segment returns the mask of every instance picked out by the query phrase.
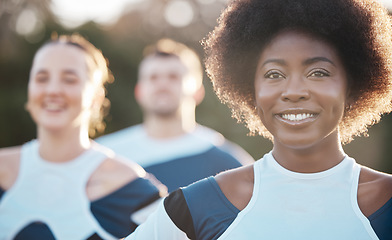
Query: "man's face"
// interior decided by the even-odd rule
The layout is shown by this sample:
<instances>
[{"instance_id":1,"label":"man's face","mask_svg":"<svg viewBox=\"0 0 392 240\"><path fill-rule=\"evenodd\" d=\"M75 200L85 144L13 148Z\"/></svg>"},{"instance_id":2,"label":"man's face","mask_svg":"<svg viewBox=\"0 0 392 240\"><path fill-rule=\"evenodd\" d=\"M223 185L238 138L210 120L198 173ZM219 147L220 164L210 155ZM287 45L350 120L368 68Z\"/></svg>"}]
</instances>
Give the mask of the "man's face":
<instances>
[{"instance_id":1,"label":"man's face","mask_svg":"<svg viewBox=\"0 0 392 240\"><path fill-rule=\"evenodd\" d=\"M135 95L138 102L141 107L146 114L151 114L163 116L171 116L178 113L182 104L186 97L184 89L184 80L187 73L187 69L184 65L178 58L169 56L171 57L155 57L145 60L140 69L138 82Z\"/></svg>"}]
</instances>

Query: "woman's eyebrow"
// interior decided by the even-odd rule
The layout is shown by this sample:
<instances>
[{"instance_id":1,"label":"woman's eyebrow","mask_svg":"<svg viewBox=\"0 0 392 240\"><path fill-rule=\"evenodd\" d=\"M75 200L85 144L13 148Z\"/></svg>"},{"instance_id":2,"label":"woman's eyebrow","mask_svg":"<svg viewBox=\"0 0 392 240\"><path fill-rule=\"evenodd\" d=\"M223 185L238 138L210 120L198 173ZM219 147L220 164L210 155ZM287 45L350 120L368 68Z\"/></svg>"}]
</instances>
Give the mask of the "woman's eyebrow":
<instances>
[{"instance_id":1,"label":"woman's eyebrow","mask_svg":"<svg viewBox=\"0 0 392 240\"><path fill-rule=\"evenodd\" d=\"M269 63L278 63L280 65L284 65L285 67L286 63L283 59L267 59L266 62L265 60L261 66L262 67Z\"/></svg>"},{"instance_id":2,"label":"woman's eyebrow","mask_svg":"<svg viewBox=\"0 0 392 240\"><path fill-rule=\"evenodd\" d=\"M325 57L315 57L313 58L308 59L304 61L303 60L303 65L308 65L318 62L326 62L330 63L335 66L335 64L329 59Z\"/></svg>"},{"instance_id":3,"label":"woman's eyebrow","mask_svg":"<svg viewBox=\"0 0 392 240\"><path fill-rule=\"evenodd\" d=\"M62 74L68 74L77 75L77 72L73 70L69 69L66 69L62 71Z\"/></svg>"},{"instance_id":4,"label":"woman's eyebrow","mask_svg":"<svg viewBox=\"0 0 392 240\"><path fill-rule=\"evenodd\" d=\"M46 74L49 72L47 70L43 69L37 69L39 70L35 72L36 75L41 74Z\"/></svg>"},{"instance_id":5,"label":"woman's eyebrow","mask_svg":"<svg viewBox=\"0 0 392 240\"><path fill-rule=\"evenodd\" d=\"M304 60L302 64L305 65L310 65L317 62L327 62L335 66L335 65L332 60L329 59L325 57L314 57L312 58L311 58ZM287 65L285 61L282 59L278 59L272 58L274 59L267 59L266 62L265 60L261 66L262 67L269 63L276 63L283 66Z\"/></svg>"}]
</instances>

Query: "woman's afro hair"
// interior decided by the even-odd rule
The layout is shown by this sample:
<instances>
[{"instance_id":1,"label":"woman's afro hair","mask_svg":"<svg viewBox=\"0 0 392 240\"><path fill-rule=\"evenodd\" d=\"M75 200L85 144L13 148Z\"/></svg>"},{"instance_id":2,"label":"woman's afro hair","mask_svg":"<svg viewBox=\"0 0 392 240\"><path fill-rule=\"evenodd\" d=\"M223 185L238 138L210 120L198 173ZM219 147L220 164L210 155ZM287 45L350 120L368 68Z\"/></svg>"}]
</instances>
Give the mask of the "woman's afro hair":
<instances>
[{"instance_id":1,"label":"woman's afro hair","mask_svg":"<svg viewBox=\"0 0 392 240\"><path fill-rule=\"evenodd\" d=\"M342 143L349 143L355 136L367 133L367 128L380 120L381 115L391 112L392 88L392 40L391 20L387 11L379 2L369 0L237 0L230 3L218 20L218 25L203 41L206 54L205 62L208 75L212 81L214 89L220 100L231 108L233 116L240 122L244 122L253 135L257 133L272 140L271 135L262 123L255 108L255 98L254 79L258 60L262 50L279 32L289 29L299 30L312 34L325 40L334 46L340 55L348 73L349 105L339 126Z\"/></svg>"}]
</instances>

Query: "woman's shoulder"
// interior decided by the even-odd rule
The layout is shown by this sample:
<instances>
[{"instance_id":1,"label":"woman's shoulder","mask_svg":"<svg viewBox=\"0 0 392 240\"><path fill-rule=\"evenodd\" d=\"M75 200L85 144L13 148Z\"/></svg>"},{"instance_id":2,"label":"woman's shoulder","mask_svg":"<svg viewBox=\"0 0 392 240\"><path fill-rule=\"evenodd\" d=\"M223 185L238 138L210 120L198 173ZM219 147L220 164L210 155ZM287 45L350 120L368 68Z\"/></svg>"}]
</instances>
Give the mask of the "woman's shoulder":
<instances>
[{"instance_id":1,"label":"woman's shoulder","mask_svg":"<svg viewBox=\"0 0 392 240\"><path fill-rule=\"evenodd\" d=\"M215 178L221 190L226 197L237 209L241 210L245 208L248 204L251 198L253 193L254 183L254 175L253 164L247 165L242 167L220 173Z\"/></svg>"},{"instance_id":2,"label":"woman's shoulder","mask_svg":"<svg viewBox=\"0 0 392 240\"><path fill-rule=\"evenodd\" d=\"M146 176L146 172L141 166L136 163L117 155L113 156L108 156L98 167L91 176L88 182L87 187L87 193L90 200L95 200L107 195L135 180Z\"/></svg>"},{"instance_id":3,"label":"woman's shoulder","mask_svg":"<svg viewBox=\"0 0 392 240\"><path fill-rule=\"evenodd\" d=\"M106 158L98 168L97 171L99 171L103 174L111 176L109 177L115 176L119 179L123 179L123 181L129 181L133 179L141 177L145 177L146 173L144 169L138 164L137 163L125 158L118 155L117 155L110 157Z\"/></svg>"},{"instance_id":4,"label":"woman's shoulder","mask_svg":"<svg viewBox=\"0 0 392 240\"><path fill-rule=\"evenodd\" d=\"M176 226L188 235L192 239L197 239L202 237L202 239L211 239L222 234L232 222L240 211L247 205L251 197L253 189L253 169L252 164L242 167L226 171L219 174L214 177L203 179L184 188L179 189L171 193L164 201L165 210L170 218Z\"/></svg>"},{"instance_id":5,"label":"woman's shoulder","mask_svg":"<svg viewBox=\"0 0 392 240\"><path fill-rule=\"evenodd\" d=\"M358 187L358 202L361 209L363 213L367 216L369 216L379 209L392 198L392 175L390 174L380 172L366 167L362 167L361 169Z\"/></svg>"},{"instance_id":6,"label":"woman's shoulder","mask_svg":"<svg viewBox=\"0 0 392 240\"><path fill-rule=\"evenodd\" d=\"M21 152L21 150L22 146L14 146L10 147L0 148L0 161L2 165L5 162L14 161L16 160L14 159L19 160Z\"/></svg>"},{"instance_id":7,"label":"woman's shoulder","mask_svg":"<svg viewBox=\"0 0 392 240\"><path fill-rule=\"evenodd\" d=\"M21 152L21 146L16 146L12 147L2 148L0 150L0 186L3 190L7 190L8 189L12 186L16 179L19 171Z\"/></svg>"}]
</instances>

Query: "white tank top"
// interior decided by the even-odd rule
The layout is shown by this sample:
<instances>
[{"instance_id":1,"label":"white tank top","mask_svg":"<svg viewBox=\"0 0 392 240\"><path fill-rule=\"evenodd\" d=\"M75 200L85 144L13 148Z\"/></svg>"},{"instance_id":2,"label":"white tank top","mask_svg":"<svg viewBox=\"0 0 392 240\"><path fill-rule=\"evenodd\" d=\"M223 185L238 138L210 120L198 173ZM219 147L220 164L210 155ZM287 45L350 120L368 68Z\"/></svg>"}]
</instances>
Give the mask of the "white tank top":
<instances>
[{"instance_id":1,"label":"white tank top","mask_svg":"<svg viewBox=\"0 0 392 240\"><path fill-rule=\"evenodd\" d=\"M361 240L378 239L368 220L360 211L357 201L357 192L360 168L353 158L346 156L343 161L331 169L317 173L306 174L289 171L277 163L272 154L268 153L254 165L254 192L249 204L239 213L237 217L219 239L224 240L252 239L303 240L345 240L350 239Z\"/></svg>"},{"instance_id":2,"label":"white tank top","mask_svg":"<svg viewBox=\"0 0 392 240\"><path fill-rule=\"evenodd\" d=\"M38 148L39 144L37 139L22 145L19 173L16 181L12 187L4 193L0 202L0 239L11 239L29 224L37 221L42 222L49 227L56 239L64 239L68 240L73 239L85 239L96 233L105 239L115 239L112 235L106 232L99 224L93 215L90 210L90 202L86 194L86 185L91 175L104 160L113 153L109 150L95 143L93 143L91 148L80 155L71 161L63 163L53 163L43 160L39 155Z\"/></svg>"}]
</instances>

